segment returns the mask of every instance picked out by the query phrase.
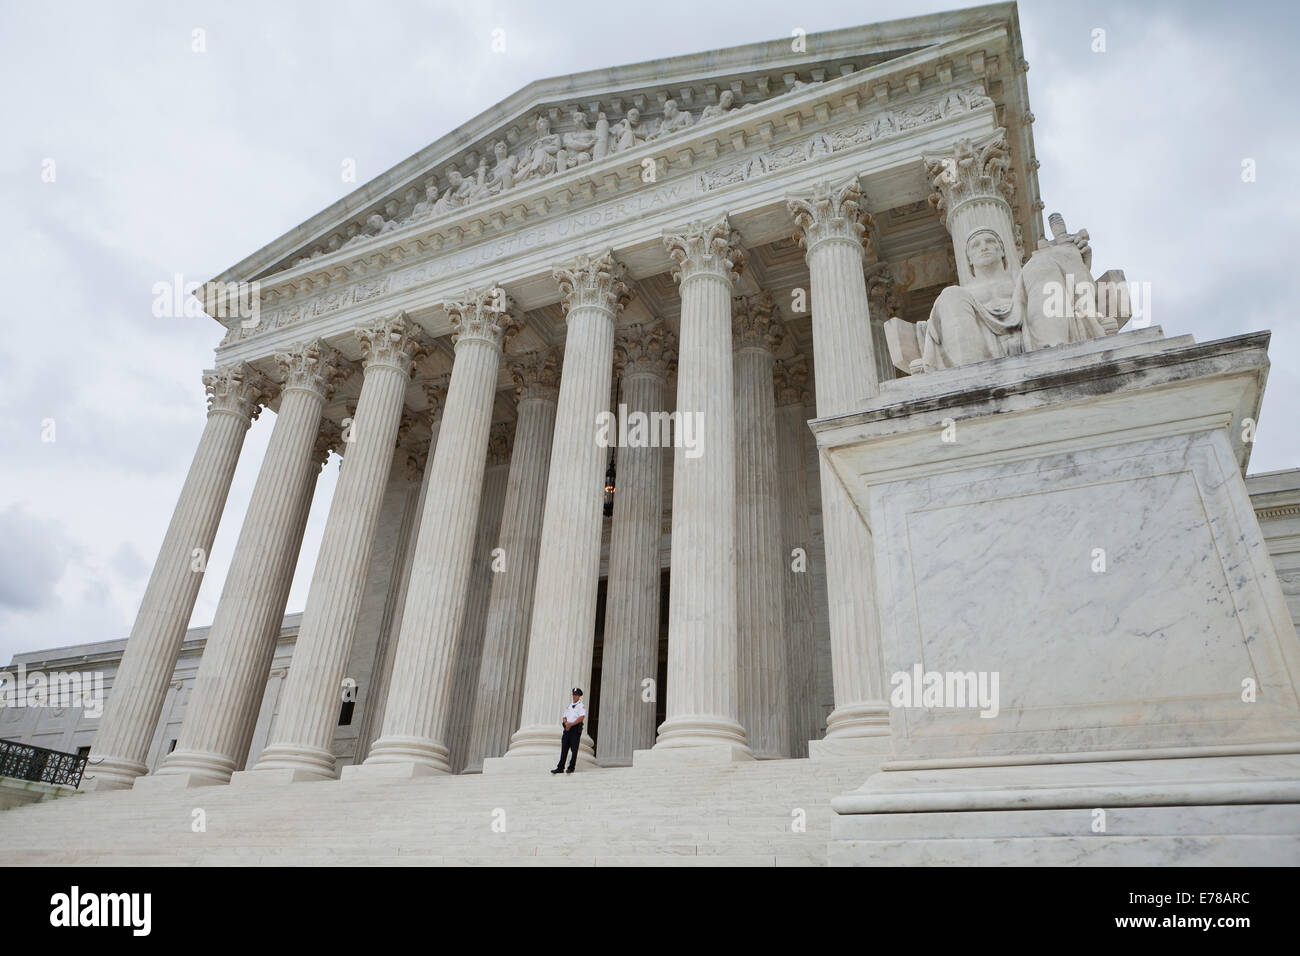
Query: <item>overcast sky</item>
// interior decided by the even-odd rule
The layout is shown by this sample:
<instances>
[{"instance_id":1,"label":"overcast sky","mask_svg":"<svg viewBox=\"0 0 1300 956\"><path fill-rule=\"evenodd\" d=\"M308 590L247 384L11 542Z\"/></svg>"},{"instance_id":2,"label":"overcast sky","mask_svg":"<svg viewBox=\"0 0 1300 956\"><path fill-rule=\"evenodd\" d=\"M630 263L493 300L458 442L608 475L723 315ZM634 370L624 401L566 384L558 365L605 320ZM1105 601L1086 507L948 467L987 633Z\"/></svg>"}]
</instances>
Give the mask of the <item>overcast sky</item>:
<instances>
[{"instance_id":1,"label":"overcast sky","mask_svg":"<svg viewBox=\"0 0 1300 956\"><path fill-rule=\"evenodd\" d=\"M223 331L213 320L154 317L152 286L178 274L196 282L215 275L347 193L341 163L354 158L362 184L534 79L633 62L951 9L957 2L676 2L294 2L20 3L0 0L0 195L5 216L0 251L0 665L18 652L127 636L205 419L202 373ZM1300 467L1300 323L1293 308L1300 159L1292 65L1299 32L1292 4L1029 2L1020 4L1041 185L1048 208L1091 233L1096 272L1115 266L1152 287L1152 318L1169 334L1191 333L1201 341L1262 329L1272 329L1272 365L1251 472ZM268 412L249 432L192 624L210 623L274 417ZM320 482L288 610L302 610L337 471L335 458ZM1245 159L1255 160L1256 182L1241 181ZM205 31L206 51L193 52L193 30ZM505 30L505 53L491 50L496 29ZM1105 30L1105 53L1092 51L1097 28Z\"/></svg>"}]
</instances>

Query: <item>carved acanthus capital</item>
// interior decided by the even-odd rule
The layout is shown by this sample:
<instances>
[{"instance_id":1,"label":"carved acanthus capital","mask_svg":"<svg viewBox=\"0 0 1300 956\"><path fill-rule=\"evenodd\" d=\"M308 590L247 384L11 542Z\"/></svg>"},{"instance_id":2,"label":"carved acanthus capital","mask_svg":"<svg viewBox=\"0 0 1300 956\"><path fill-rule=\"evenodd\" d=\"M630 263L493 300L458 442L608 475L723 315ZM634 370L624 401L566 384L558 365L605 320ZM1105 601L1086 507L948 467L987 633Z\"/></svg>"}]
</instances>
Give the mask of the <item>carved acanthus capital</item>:
<instances>
[{"instance_id":1,"label":"carved acanthus capital","mask_svg":"<svg viewBox=\"0 0 1300 956\"><path fill-rule=\"evenodd\" d=\"M758 348L770 351L778 347L784 340L785 328L774 300L770 292L765 291L752 296L733 297L733 336L736 349Z\"/></svg>"},{"instance_id":2,"label":"carved acanthus capital","mask_svg":"<svg viewBox=\"0 0 1300 956\"><path fill-rule=\"evenodd\" d=\"M795 220L798 230L797 239L809 253L821 242L828 240L852 241L870 249L874 229L874 222L864 208L865 204L857 175L838 183L827 180L818 181L809 192L789 196L786 201L787 208Z\"/></svg>"},{"instance_id":3,"label":"carved acanthus capital","mask_svg":"<svg viewBox=\"0 0 1300 956\"><path fill-rule=\"evenodd\" d=\"M798 354L788 358L780 358L775 361L773 371L775 402L778 408L795 405L809 407L813 406L813 399L809 386L809 369L806 357Z\"/></svg>"},{"instance_id":4,"label":"carved acanthus capital","mask_svg":"<svg viewBox=\"0 0 1300 956\"><path fill-rule=\"evenodd\" d=\"M1015 194L1014 174L1011 170L1011 158L1005 129L999 129L981 141L963 138L956 141L947 153L922 156L933 190L928 200L946 226L950 226L950 214L962 203L975 199L994 199L1010 204Z\"/></svg>"},{"instance_id":5,"label":"carved acanthus capital","mask_svg":"<svg viewBox=\"0 0 1300 956\"><path fill-rule=\"evenodd\" d=\"M276 353L275 359L284 378L283 390L300 389L314 392L327 402L332 397L335 387L351 375L353 368L338 352L319 339L298 344L283 352Z\"/></svg>"},{"instance_id":6,"label":"carved acanthus capital","mask_svg":"<svg viewBox=\"0 0 1300 956\"><path fill-rule=\"evenodd\" d=\"M870 315L875 319L883 320L897 316L902 308L901 290L890 269L886 267L878 269L866 279Z\"/></svg>"},{"instance_id":7,"label":"carved acanthus capital","mask_svg":"<svg viewBox=\"0 0 1300 956\"><path fill-rule=\"evenodd\" d=\"M329 419L323 419L313 449L313 460L318 468L323 467L327 462L331 452L342 448L344 444L344 429L337 423Z\"/></svg>"},{"instance_id":8,"label":"carved acanthus capital","mask_svg":"<svg viewBox=\"0 0 1300 956\"><path fill-rule=\"evenodd\" d=\"M273 400L278 391L278 386L257 370L243 361L203 372L202 380L206 390L209 415L218 412L234 414L247 422L256 420L263 405Z\"/></svg>"},{"instance_id":9,"label":"carved acanthus capital","mask_svg":"<svg viewBox=\"0 0 1300 956\"><path fill-rule=\"evenodd\" d=\"M392 317L369 322L355 329L354 333L363 350L362 363L366 369L378 365L390 366L407 375L413 374L415 360L426 351L422 329L404 313L399 313Z\"/></svg>"},{"instance_id":10,"label":"carved acanthus capital","mask_svg":"<svg viewBox=\"0 0 1300 956\"><path fill-rule=\"evenodd\" d=\"M549 348L509 357L509 367L517 401L532 398L543 398L554 402L558 395L561 370L558 350Z\"/></svg>"},{"instance_id":11,"label":"carved acanthus capital","mask_svg":"<svg viewBox=\"0 0 1300 956\"><path fill-rule=\"evenodd\" d=\"M620 378L630 375L649 374L665 380L675 367L677 343L676 336L662 323L647 326L641 323L634 323L619 332L615 340L614 361L616 376Z\"/></svg>"},{"instance_id":12,"label":"carved acanthus capital","mask_svg":"<svg viewBox=\"0 0 1300 956\"><path fill-rule=\"evenodd\" d=\"M450 317L453 341L458 345L465 340L481 340L501 349L506 338L518 331L522 321L511 298L499 284L484 288L468 290L462 299L445 303L444 308Z\"/></svg>"},{"instance_id":13,"label":"carved acanthus capital","mask_svg":"<svg viewBox=\"0 0 1300 956\"><path fill-rule=\"evenodd\" d=\"M739 235L731 227L727 216L723 215L710 222L698 220L690 222L680 234L664 234L663 239L670 257L679 265L672 273L679 284L697 276L706 275L720 277L732 282L738 278L744 266L744 254Z\"/></svg>"},{"instance_id":14,"label":"carved acanthus capital","mask_svg":"<svg viewBox=\"0 0 1300 956\"><path fill-rule=\"evenodd\" d=\"M489 435L487 458L487 467L504 465L509 462L513 443L514 423L510 422L496 422L491 427Z\"/></svg>"},{"instance_id":15,"label":"carved acanthus capital","mask_svg":"<svg viewBox=\"0 0 1300 956\"><path fill-rule=\"evenodd\" d=\"M446 399L450 381L449 375L444 374L420 383L426 399L426 413L430 421L436 421L441 415Z\"/></svg>"},{"instance_id":16,"label":"carved acanthus capital","mask_svg":"<svg viewBox=\"0 0 1300 956\"><path fill-rule=\"evenodd\" d=\"M597 256L580 255L571 263L553 269L553 275L560 288L564 310L566 314L576 308L597 308L616 316L630 299L630 293L624 280L625 268L614 259L612 250Z\"/></svg>"}]
</instances>

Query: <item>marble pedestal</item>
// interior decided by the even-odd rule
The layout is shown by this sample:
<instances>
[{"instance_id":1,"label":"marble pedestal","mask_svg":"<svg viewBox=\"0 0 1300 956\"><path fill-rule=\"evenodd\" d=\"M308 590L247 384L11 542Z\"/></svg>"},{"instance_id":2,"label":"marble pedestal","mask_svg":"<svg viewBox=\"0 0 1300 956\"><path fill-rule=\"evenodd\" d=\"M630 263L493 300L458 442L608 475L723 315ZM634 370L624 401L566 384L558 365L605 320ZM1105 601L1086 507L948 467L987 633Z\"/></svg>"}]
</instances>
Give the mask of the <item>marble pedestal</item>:
<instances>
[{"instance_id":1,"label":"marble pedestal","mask_svg":"<svg viewBox=\"0 0 1300 956\"><path fill-rule=\"evenodd\" d=\"M1058 863L1139 864L1300 862L1300 647L1242 479L1268 367L1266 332L1203 344L1149 329L891 382L858 412L812 423L820 447L872 533L895 757L859 789L837 798L832 863Z\"/></svg>"}]
</instances>

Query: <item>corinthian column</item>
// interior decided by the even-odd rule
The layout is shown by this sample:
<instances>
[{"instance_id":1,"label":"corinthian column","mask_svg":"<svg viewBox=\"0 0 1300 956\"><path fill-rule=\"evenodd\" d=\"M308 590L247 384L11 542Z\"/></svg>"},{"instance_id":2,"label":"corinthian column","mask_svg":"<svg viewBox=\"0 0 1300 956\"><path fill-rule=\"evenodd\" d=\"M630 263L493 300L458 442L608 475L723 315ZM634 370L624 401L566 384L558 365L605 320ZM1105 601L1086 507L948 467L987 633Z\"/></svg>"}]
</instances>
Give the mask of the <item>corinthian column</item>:
<instances>
[{"instance_id":1,"label":"corinthian column","mask_svg":"<svg viewBox=\"0 0 1300 956\"><path fill-rule=\"evenodd\" d=\"M319 339L275 356L285 378L275 426L258 476L200 664L177 746L154 776L137 781L151 785L186 786L227 782L246 758L251 732L249 713L256 720L284 610L280 584L285 575L291 576L298 555L300 507L313 485L312 453L320 430L322 408L344 372L340 357Z\"/></svg>"},{"instance_id":2,"label":"corinthian column","mask_svg":"<svg viewBox=\"0 0 1300 956\"><path fill-rule=\"evenodd\" d=\"M481 771L484 758L500 757L506 750L512 730L519 725L527 645L537 573L542 524L558 397L559 369L556 351L547 349L512 361L512 377L517 388L518 412L499 538L503 564L492 576L482 658L478 677L471 741L465 770Z\"/></svg>"},{"instance_id":3,"label":"corinthian column","mask_svg":"<svg viewBox=\"0 0 1300 956\"><path fill-rule=\"evenodd\" d=\"M775 417L772 349L783 340L783 327L770 293L736 299L733 313L736 419L736 471L738 619L738 659L740 720L756 758L790 757L790 699L785 642L783 638L783 560Z\"/></svg>"},{"instance_id":4,"label":"corinthian column","mask_svg":"<svg viewBox=\"0 0 1300 956\"><path fill-rule=\"evenodd\" d=\"M337 727L342 691L374 544L375 532L392 462L404 401L421 330L403 314L356 329L365 376L351 427L351 437L331 506L271 743L261 754L253 773L263 780L291 781L335 778L335 758L330 747Z\"/></svg>"},{"instance_id":5,"label":"corinthian column","mask_svg":"<svg viewBox=\"0 0 1300 956\"><path fill-rule=\"evenodd\" d=\"M429 486L418 535L381 733L364 764L345 767L343 777L402 776L451 772L447 736L456 648L464 624L470 568L480 505L494 398L504 337L514 324L507 296L499 288L471 290L463 301L446 304L455 340L455 358L443 418L428 477Z\"/></svg>"},{"instance_id":6,"label":"corinthian column","mask_svg":"<svg viewBox=\"0 0 1300 956\"><path fill-rule=\"evenodd\" d=\"M967 252L968 241L975 232L991 230L998 235L1007 258L1008 277L1014 280L1021 267L1022 245L1010 203L1015 191L1015 187L1005 129L999 129L980 140L960 139L948 151L922 156L933 191L928 199L952 237L959 282L964 285L975 278Z\"/></svg>"},{"instance_id":7,"label":"corinthian column","mask_svg":"<svg viewBox=\"0 0 1300 956\"><path fill-rule=\"evenodd\" d=\"M363 763L380 733L391 680L392 667L398 641L418 536L419 524L427 498L433 451L436 447L441 424L441 411L445 403L448 381L445 375L434 380L421 383L427 402L425 414L430 420L431 436L427 443L420 443L407 455L406 466L410 482L417 486L409 517L403 521L400 567L394 578L384 616L386 627L376 651L372 672L372 689L365 701L355 759L356 764Z\"/></svg>"},{"instance_id":8,"label":"corinthian column","mask_svg":"<svg viewBox=\"0 0 1300 956\"><path fill-rule=\"evenodd\" d=\"M680 285L681 311L676 412L683 437L674 454L672 522L672 585L670 589L667 706L655 748L635 754L634 764L655 764L671 754L689 753L694 759L726 761L752 759L744 727L739 723L737 622L735 408L731 318L732 287L743 264L743 253L725 215L711 222L693 222L680 234L663 237L669 253L679 266L673 273Z\"/></svg>"},{"instance_id":9,"label":"corinthian column","mask_svg":"<svg viewBox=\"0 0 1300 956\"><path fill-rule=\"evenodd\" d=\"M162 710L247 431L263 404L273 398L274 385L252 367L240 363L205 372L202 379L208 395L208 419L158 555L95 738L82 790L128 789L136 778L147 773L148 750Z\"/></svg>"},{"instance_id":10,"label":"corinthian column","mask_svg":"<svg viewBox=\"0 0 1300 956\"><path fill-rule=\"evenodd\" d=\"M809 194L790 198L787 204L797 223L810 272L817 411L820 417L851 412L878 389L863 262L863 238L870 220L861 209L862 199L856 177L840 184L818 183ZM846 751L884 752L888 750L888 708L885 700L878 618L874 602L872 540L841 484L823 459L820 467L835 707L828 719L826 740L810 744L810 756Z\"/></svg>"},{"instance_id":11,"label":"corinthian column","mask_svg":"<svg viewBox=\"0 0 1300 956\"><path fill-rule=\"evenodd\" d=\"M525 768L558 760L562 714L574 685L589 690L594 638L602 529L604 450L597 440L597 415L606 410L610 392L615 320L628 296L621 267L609 252L597 257L581 256L569 266L554 269L567 317L567 332L540 547L545 557L539 567L529 641L520 728L513 735L505 758L484 763L484 771ZM594 764L593 745L584 731L579 762Z\"/></svg>"},{"instance_id":12,"label":"corinthian column","mask_svg":"<svg viewBox=\"0 0 1300 956\"><path fill-rule=\"evenodd\" d=\"M809 498L806 477L807 451L811 436L807 426L812 400L807 388L808 369L806 359L798 356L775 363L774 374L778 460L781 484L783 615L787 658L793 757L807 756L808 742L818 735L820 724L816 677L816 645L812 574L808 563L812 549Z\"/></svg>"},{"instance_id":13,"label":"corinthian column","mask_svg":"<svg viewBox=\"0 0 1300 956\"><path fill-rule=\"evenodd\" d=\"M599 762L601 766L631 766L634 751L653 747L658 689L647 696L644 681L657 682L660 623L660 551L662 532L662 448L665 435L654 425L669 418L664 411L666 381L674 355L674 336L661 325L651 328L636 324L628 327L615 348L615 365L621 378L622 414L628 421L629 446L620 450L610 547L599 719Z\"/></svg>"},{"instance_id":14,"label":"corinthian column","mask_svg":"<svg viewBox=\"0 0 1300 956\"><path fill-rule=\"evenodd\" d=\"M452 707L447 741L454 773L466 767L480 670L482 664L489 598L495 577L493 551L497 547L507 487L511 448L512 429L507 421L492 425L468 594L466 616L456 654L452 695Z\"/></svg>"}]
</instances>

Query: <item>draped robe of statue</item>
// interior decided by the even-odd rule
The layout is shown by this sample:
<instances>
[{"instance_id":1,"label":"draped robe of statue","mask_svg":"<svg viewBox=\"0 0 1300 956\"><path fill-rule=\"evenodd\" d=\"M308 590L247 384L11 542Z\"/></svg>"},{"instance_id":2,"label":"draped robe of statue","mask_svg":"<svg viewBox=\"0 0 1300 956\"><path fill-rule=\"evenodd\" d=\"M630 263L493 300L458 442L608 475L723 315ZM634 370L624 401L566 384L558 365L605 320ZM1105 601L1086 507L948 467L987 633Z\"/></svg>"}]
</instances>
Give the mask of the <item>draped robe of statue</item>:
<instances>
[{"instance_id":1,"label":"draped robe of statue","mask_svg":"<svg viewBox=\"0 0 1300 956\"><path fill-rule=\"evenodd\" d=\"M1105 331L1098 318L1096 290L1090 272L1086 231L1041 245L1014 279L1009 273L1001 241L991 231L981 230L968 239L968 254L975 278L968 284L945 288L934 303L926 329L922 359L924 371L940 370L1104 335Z\"/></svg>"}]
</instances>

